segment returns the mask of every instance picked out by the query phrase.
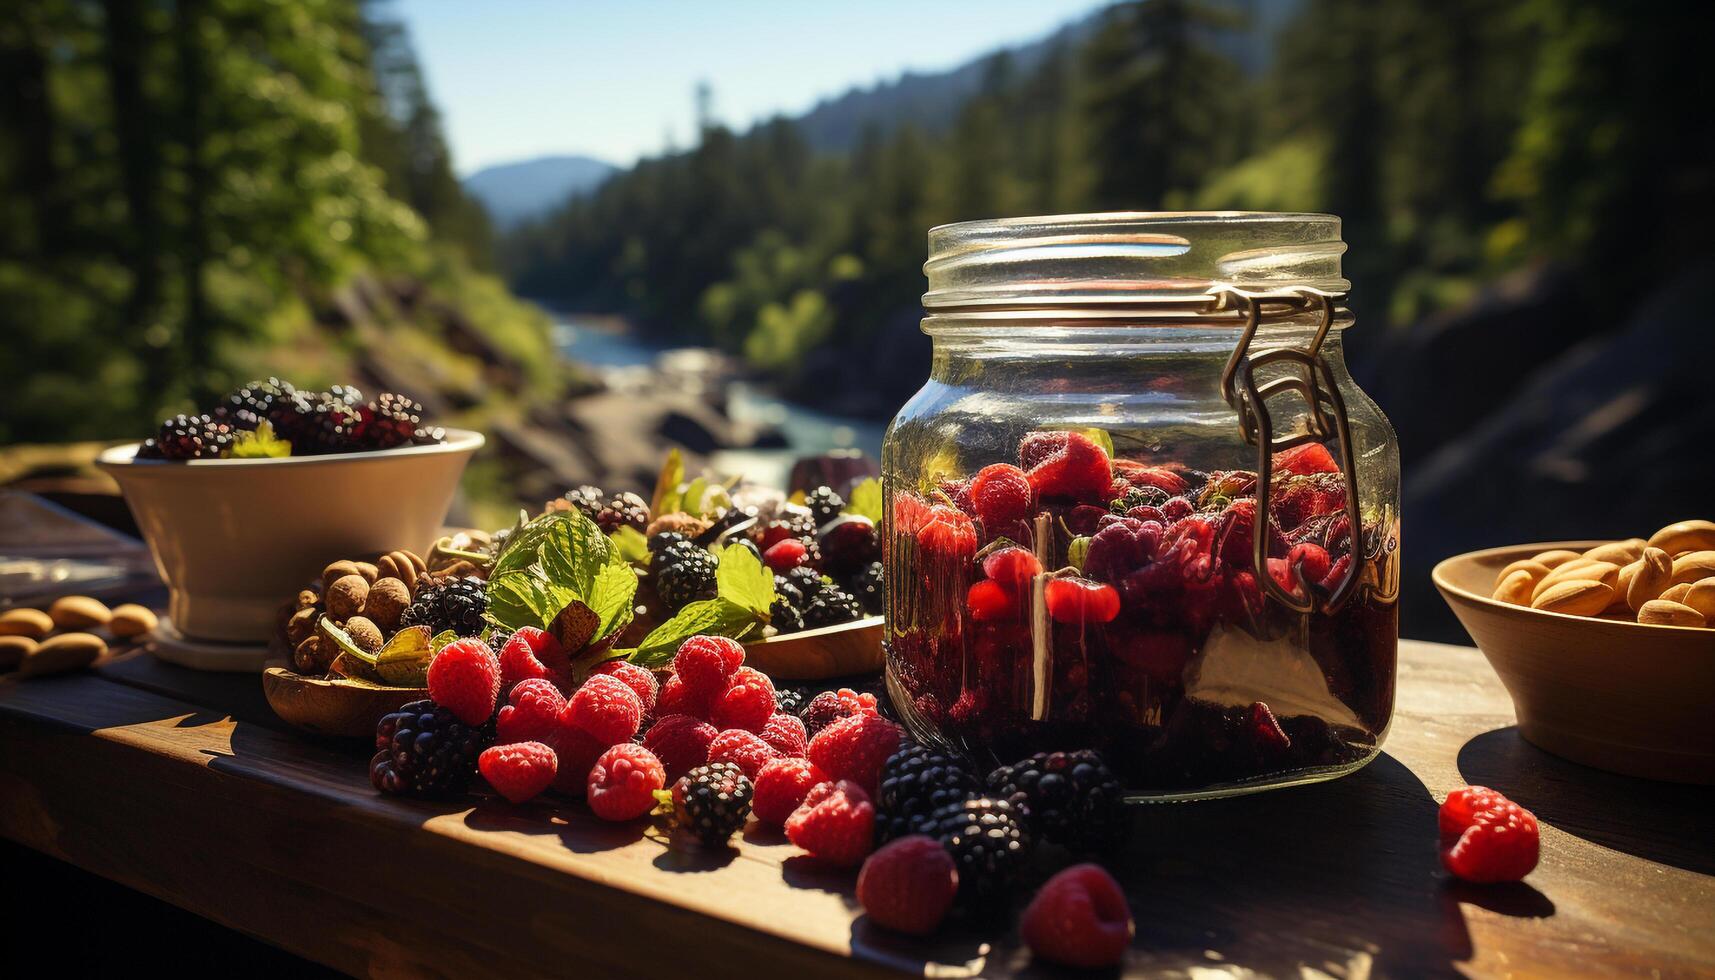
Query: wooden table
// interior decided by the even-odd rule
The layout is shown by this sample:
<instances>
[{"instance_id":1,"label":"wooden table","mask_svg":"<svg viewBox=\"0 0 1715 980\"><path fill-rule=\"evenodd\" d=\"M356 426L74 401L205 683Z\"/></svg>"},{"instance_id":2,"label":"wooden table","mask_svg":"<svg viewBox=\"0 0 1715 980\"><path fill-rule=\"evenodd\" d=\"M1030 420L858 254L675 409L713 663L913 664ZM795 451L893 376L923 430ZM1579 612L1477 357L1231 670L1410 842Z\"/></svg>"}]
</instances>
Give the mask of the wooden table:
<instances>
[{"instance_id":1,"label":"wooden table","mask_svg":"<svg viewBox=\"0 0 1715 980\"><path fill-rule=\"evenodd\" d=\"M186 672L134 651L92 672L21 682L0 679L0 832L39 850L352 974L377 976L868 975L891 969L942 976L1033 972L1006 913L991 928L956 927L933 941L909 941L869 927L853 903L853 876L821 870L778 836L753 832L726 853L674 848L643 824L606 825L577 805L509 805L495 798L440 804L381 798L368 785L363 747L312 739L281 727L264 705L256 677ZM1139 929L1127 973L1184 975L1715 975L1715 791L1610 776L1550 757L1518 739L1506 695L1480 655L1470 648L1407 642L1403 647L1398 710L1386 753L1362 772L1332 783L1219 802L1134 808L1134 846L1111 862L1130 892ZM1543 822L1543 863L1525 884L1483 888L1456 884L1439 871L1434 848L1437 798L1464 782L1493 785L1536 812Z\"/></svg>"}]
</instances>

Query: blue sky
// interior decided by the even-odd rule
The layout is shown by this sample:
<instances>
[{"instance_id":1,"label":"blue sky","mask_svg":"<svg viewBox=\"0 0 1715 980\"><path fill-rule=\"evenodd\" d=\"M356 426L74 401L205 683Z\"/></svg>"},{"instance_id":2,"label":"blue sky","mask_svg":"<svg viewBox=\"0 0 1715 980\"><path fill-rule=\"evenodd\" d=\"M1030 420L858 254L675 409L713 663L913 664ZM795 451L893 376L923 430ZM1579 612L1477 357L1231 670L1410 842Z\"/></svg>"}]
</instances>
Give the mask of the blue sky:
<instances>
[{"instance_id":1,"label":"blue sky","mask_svg":"<svg viewBox=\"0 0 1715 980\"><path fill-rule=\"evenodd\" d=\"M715 118L738 128L778 112L793 114L851 87L894 78L907 69L930 71L949 68L999 47L1033 39L1106 4L1109 0L866 0L841 3L746 0L581 0L398 0L387 9L406 22L428 77L431 95L442 110L457 169L461 176L487 165L558 153L582 153L623 165L661 151L670 139L686 145L694 133L693 91L700 80L713 85Z\"/></svg>"}]
</instances>

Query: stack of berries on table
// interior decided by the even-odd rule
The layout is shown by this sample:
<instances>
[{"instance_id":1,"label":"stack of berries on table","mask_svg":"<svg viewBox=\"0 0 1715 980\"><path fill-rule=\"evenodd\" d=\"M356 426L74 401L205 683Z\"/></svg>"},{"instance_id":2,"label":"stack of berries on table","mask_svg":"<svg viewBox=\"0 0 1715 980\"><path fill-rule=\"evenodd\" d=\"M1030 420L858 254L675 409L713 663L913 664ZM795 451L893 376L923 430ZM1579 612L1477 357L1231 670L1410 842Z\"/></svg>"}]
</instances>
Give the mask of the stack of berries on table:
<instances>
[{"instance_id":1,"label":"stack of berries on table","mask_svg":"<svg viewBox=\"0 0 1715 980\"><path fill-rule=\"evenodd\" d=\"M1258 518L1255 472L1240 470L1210 472L1113 458L1102 444L1081 432L1036 432L1021 440L1016 461L985 465L966 478L895 492L890 503L888 557L891 669L916 726L997 762L1047 748L1100 748L1128 787L1152 792L1197 789L1297 770L1347 765L1371 753L1391 711L1397 606L1362 589L1336 609L1302 614L1267 596L1254 571L1253 534ZM1392 557L1391 528L1378 521L1354 536L1346 510L1345 481L1325 446L1310 443L1275 455L1270 522L1263 531L1268 576L1303 601L1324 601L1352 571L1378 581ZM1251 660L1268 646L1296 657L1289 670L1249 673L1247 700L1199 698L1195 685L1212 650ZM1296 705L1278 717L1271 703Z\"/></svg>"},{"instance_id":2,"label":"stack of berries on table","mask_svg":"<svg viewBox=\"0 0 1715 980\"><path fill-rule=\"evenodd\" d=\"M386 392L368 401L356 387L338 384L326 391L303 390L276 377L241 385L207 413L175 416L163 422L155 436L142 443L137 458L180 461L255 456L311 455L380 450L445 442L445 430L425 423L423 406L406 395Z\"/></svg>"}]
</instances>

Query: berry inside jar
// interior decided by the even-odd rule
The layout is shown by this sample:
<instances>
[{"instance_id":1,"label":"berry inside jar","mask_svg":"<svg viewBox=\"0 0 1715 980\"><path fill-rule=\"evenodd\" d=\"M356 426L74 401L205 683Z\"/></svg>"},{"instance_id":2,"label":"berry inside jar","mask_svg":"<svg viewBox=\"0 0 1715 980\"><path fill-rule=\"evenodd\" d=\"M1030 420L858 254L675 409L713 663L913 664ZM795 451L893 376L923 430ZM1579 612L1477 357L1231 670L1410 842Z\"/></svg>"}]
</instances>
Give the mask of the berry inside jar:
<instances>
[{"instance_id":1,"label":"berry inside jar","mask_svg":"<svg viewBox=\"0 0 1715 980\"><path fill-rule=\"evenodd\" d=\"M1259 580L1255 538L1259 518L1258 473L1241 469L1203 471L1177 460L1115 458L1107 432L1033 431L1017 441L1015 458L916 486L891 485L886 534L889 682L902 714L920 736L992 762L1050 750L1098 748L1134 797L1167 798L1217 795L1338 775L1362 765L1378 751L1393 704L1398 609L1391 596L1397 533L1389 512L1363 517L1355 535L1347 505L1347 483L1328 447L1312 441L1274 454L1262 546L1266 574L1299 604L1281 603Z\"/></svg>"}]
</instances>

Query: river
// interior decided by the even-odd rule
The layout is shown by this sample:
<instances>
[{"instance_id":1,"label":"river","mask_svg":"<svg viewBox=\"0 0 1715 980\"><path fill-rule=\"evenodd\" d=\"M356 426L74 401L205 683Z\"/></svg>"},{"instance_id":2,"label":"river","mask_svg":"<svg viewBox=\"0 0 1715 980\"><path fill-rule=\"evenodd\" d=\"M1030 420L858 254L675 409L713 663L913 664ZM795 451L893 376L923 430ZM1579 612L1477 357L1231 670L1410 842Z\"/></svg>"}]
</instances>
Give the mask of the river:
<instances>
[{"instance_id":1,"label":"river","mask_svg":"<svg viewBox=\"0 0 1715 980\"><path fill-rule=\"evenodd\" d=\"M717 451L710 459L710 466L721 475L741 474L750 479L775 486L785 486L792 464L800 457L819 455L833 450L858 449L878 461L885 424L872 420L835 415L776 397L767 391L747 382L729 383L726 394L728 415L737 421L771 426L781 432L789 446L781 449L746 449ZM557 314L553 324L555 343L563 354L602 372L619 372L649 367L670 348L650 343L623 329L615 329L611 320Z\"/></svg>"}]
</instances>

